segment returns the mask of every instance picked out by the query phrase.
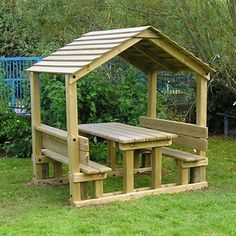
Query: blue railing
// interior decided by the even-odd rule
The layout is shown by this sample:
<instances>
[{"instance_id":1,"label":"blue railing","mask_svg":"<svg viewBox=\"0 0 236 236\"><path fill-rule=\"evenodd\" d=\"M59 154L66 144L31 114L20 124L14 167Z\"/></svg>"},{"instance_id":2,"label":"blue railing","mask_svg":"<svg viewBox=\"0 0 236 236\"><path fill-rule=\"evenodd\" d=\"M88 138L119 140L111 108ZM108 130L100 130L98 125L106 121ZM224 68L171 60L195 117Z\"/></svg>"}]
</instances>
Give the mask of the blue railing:
<instances>
[{"instance_id":1,"label":"blue railing","mask_svg":"<svg viewBox=\"0 0 236 236\"><path fill-rule=\"evenodd\" d=\"M37 62L42 59L39 57L12 57L10 58L0 58L0 99L7 103L15 112L20 113L25 113L26 111L25 106L27 98L29 101L29 82L27 78L29 76L25 70L31 66L32 64Z\"/></svg>"}]
</instances>

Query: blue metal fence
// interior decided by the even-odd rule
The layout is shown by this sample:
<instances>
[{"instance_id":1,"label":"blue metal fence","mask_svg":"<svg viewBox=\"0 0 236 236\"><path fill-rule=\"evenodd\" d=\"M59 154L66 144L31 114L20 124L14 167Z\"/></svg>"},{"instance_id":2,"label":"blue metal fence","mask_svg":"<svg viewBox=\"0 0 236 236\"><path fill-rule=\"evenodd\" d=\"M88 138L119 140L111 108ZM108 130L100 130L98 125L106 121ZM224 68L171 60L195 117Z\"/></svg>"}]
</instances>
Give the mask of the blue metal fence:
<instances>
[{"instance_id":1,"label":"blue metal fence","mask_svg":"<svg viewBox=\"0 0 236 236\"><path fill-rule=\"evenodd\" d=\"M0 99L7 103L15 112L20 113L26 113L25 107L25 103L29 96L29 82L27 78L28 77L27 73L25 69L29 68L32 64L41 60L41 57L14 57L10 58L0 58Z\"/></svg>"}]
</instances>

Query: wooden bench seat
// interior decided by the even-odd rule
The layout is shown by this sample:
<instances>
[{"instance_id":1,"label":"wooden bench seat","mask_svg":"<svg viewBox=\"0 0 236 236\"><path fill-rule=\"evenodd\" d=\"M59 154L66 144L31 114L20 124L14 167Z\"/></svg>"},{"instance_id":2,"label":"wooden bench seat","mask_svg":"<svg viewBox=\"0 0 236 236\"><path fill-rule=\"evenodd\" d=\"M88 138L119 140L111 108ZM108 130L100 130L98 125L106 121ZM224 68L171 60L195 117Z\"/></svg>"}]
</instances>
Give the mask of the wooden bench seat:
<instances>
[{"instance_id":1,"label":"wooden bench seat","mask_svg":"<svg viewBox=\"0 0 236 236\"><path fill-rule=\"evenodd\" d=\"M81 172L89 175L93 174L106 173L112 170L108 167L95 162L89 160L87 164L80 163L80 170ZM42 149L42 154L45 156L55 160L64 164L69 165L69 161L67 157L52 151L48 149Z\"/></svg>"},{"instance_id":2,"label":"wooden bench seat","mask_svg":"<svg viewBox=\"0 0 236 236\"><path fill-rule=\"evenodd\" d=\"M167 156L173 157L178 160L186 162L193 162L203 160L205 159L205 157L198 155L177 150L169 148L162 148L162 153Z\"/></svg>"}]
</instances>

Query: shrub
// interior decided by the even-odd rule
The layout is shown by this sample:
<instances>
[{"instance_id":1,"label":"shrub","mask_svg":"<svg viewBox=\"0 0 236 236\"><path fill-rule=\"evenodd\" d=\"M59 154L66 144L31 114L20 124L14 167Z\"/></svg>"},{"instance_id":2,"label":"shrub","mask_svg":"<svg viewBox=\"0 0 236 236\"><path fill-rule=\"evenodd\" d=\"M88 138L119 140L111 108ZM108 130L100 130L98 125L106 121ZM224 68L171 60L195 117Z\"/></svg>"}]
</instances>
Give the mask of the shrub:
<instances>
[{"instance_id":1,"label":"shrub","mask_svg":"<svg viewBox=\"0 0 236 236\"><path fill-rule=\"evenodd\" d=\"M7 154L22 158L23 157L29 157L31 154L31 128L28 120L25 118L17 116L16 113L12 112L12 110L2 103L0 103L0 149Z\"/></svg>"}]
</instances>

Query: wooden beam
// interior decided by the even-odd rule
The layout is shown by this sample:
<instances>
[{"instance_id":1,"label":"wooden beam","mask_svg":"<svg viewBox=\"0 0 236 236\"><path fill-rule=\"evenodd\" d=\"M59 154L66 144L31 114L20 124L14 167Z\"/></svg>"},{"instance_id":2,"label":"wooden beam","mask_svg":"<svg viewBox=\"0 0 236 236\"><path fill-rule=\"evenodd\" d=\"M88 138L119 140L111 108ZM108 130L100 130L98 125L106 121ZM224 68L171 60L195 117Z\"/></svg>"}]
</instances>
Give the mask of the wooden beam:
<instances>
[{"instance_id":1,"label":"wooden beam","mask_svg":"<svg viewBox=\"0 0 236 236\"><path fill-rule=\"evenodd\" d=\"M152 118L146 117L140 116L142 117L139 117L140 122L140 126L156 130L169 132L171 133L180 134L184 136L188 136L192 137L201 138L205 139L208 138L208 131L207 127L203 127L198 125L187 123L175 121L161 119L157 118Z\"/></svg>"},{"instance_id":2,"label":"wooden beam","mask_svg":"<svg viewBox=\"0 0 236 236\"><path fill-rule=\"evenodd\" d=\"M124 170L123 179L123 189L124 193L128 193L133 191L134 187L134 178L133 165L134 151L132 150L126 150L128 151L123 151L123 172Z\"/></svg>"},{"instance_id":3,"label":"wooden beam","mask_svg":"<svg viewBox=\"0 0 236 236\"><path fill-rule=\"evenodd\" d=\"M209 74L207 70L199 63L192 58L193 57L187 54L191 54L190 53L186 51L186 53L183 52L183 48L182 50L178 48L172 43L168 40L162 37L158 38L152 39L150 38L149 40L155 45L159 47L182 63L195 72L200 75L207 80L209 80ZM147 30L146 33L150 36L156 36L156 33Z\"/></svg>"},{"instance_id":4,"label":"wooden beam","mask_svg":"<svg viewBox=\"0 0 236 236\"><path fill-rule=\"evenodd\" d=\"M159 188L161 187L162 177L162 153L161 148L157 147L152 149L152 182L152 188L154 189Z\"/></svg>"},{"instance_id":5,"label":"wooden beam","mask_svg":"<svg viewBox=\"0 0 236 236\"><path fill-rule=\"evenodd\" d=\"M33 169L33 178L37 180L39 180L43 178L48 178L48 167L49 169L48 163L41 164L37 164L36 162L37 156L41 156L41 151L42 145L41 134L34 128L37 126L41 124L40 103L40 88L39 75L40 74L31 72L30 75L31 95L31 113L32 133L32 149Z\"/></svg>"},{"instance_id":6,"label":"wooden beam","mask_svg":"<svg viewBox=\"0 0 236 236\"><path fill-rule=\"evenodd\" d=\"M143 39L141 38L132 38L124 42L120 45L115 47L111 50L109 51L99 58L94 60L91 64L88 65L83 67L80 71L76 73L76 77L72 78L69 83L73 83L93 70L104 63L116 56L128 48Z\"/></svg>"},{"instance_id":7,"label":"wooden beam","mask_svg":"<svg viewBox=\"0 0 236 236\"><path fill-rule=\"evenodd\" d=\"M77 84L75 83L71 83L72 78L73 79L70 75L66 75L65 77L66 97L66 103L67 131L68 134L67 139L68 146L69 168L69 172L72 174L81 172L80 171L80 165L79 146L78 125L78 117L77 96ZM80 183L75 183L70 180L70 192L71 202L73 203L81 200L80 185Z\"/></svg>"},{"instance_id":8,"label":"wooden beam","mask_svg":"<svg viewBox=\"0 0 236 236\"><path fill-rule=\"evenodd\" d=\"M156 117L156 98L157 80L157 71L155 70L153 70L149 72L148 81L148 117L152 117L152 118Z\"/></svg>"},{"instance_id":9,"label":"wooden beam","mask_svg":"<svg viewBox=\"0 0 236 236\"><path fill-rule=\"evenodd\" d=\"M207 80L203 79L206 77L197 76L197 104L196 121L197 125L201 126L206 127L207 119ZM210 79L210 76L208 76L208 79Z\"/></svg>"},{"instance_id":10,"label":"wooden beam","mask_svg":"<svg viewBox=\"0 0 236 236\"><path fill-rule=\"evenodd\" d=\"M196 124L200 126L206 127L207 123L207 80L204 79L206 78L199 75L197 75L197 98L196 117ZM206 167L194 167L196 168L191 168L190 177L190 181L193 182L205 181L206 173ZM200 149L195 152L199 155L204 156L206 156L206 154L205 150ZM210 79L210 74L208 74L208 79Z\"/></svg>"},{"instance_id":11,"label":"wooden beam","mask_svg":"<svg viewBox=\"0 0 236 236\"><path fill-rule=\"evenodd\" d=\"M107 204L112 202L119 201L127 201L133 199L137 199L137 198L149 195L150 195L173 194L187 191L191 191L205 188L208 186L207 182L200 182L202 183L197 183L185 185L164 185L157 189L146 189L148 190L137 189L133 192L124 194L120 193L118 194L114 193L114 195L105 194L104 193L102 198L88 199L89 200L75 202L74 205L76 207L81 207L95 205Z\"/></svg>"},{"instance_id":12,"label":"wooden beam","mask_svg":"<svg viewBox=\"0 0 236 236\"><path fill-rule=\"evenodd\" d=\"M176 71L174 67L170 67L172 66L158 59L152 55L151 55L149 51L144 48L142 48L139 46L134 45L133 47L147 57L152 61L159 66L163 67L162 68L162 69L172 71Z\"/></svg>"},{"instance_id":13,"label":"wooden beam","mask_svg":"<svg viewBox=\"0 0 236 236\"><path fill-rule=\"evenodd\" d=\"M107 146L108 158L107 162L108 160L108 166L111 167L112 170L115 170L116 168L116 149L115 142L110 140L107 140Z\"/></svg>"}]
</instances>

